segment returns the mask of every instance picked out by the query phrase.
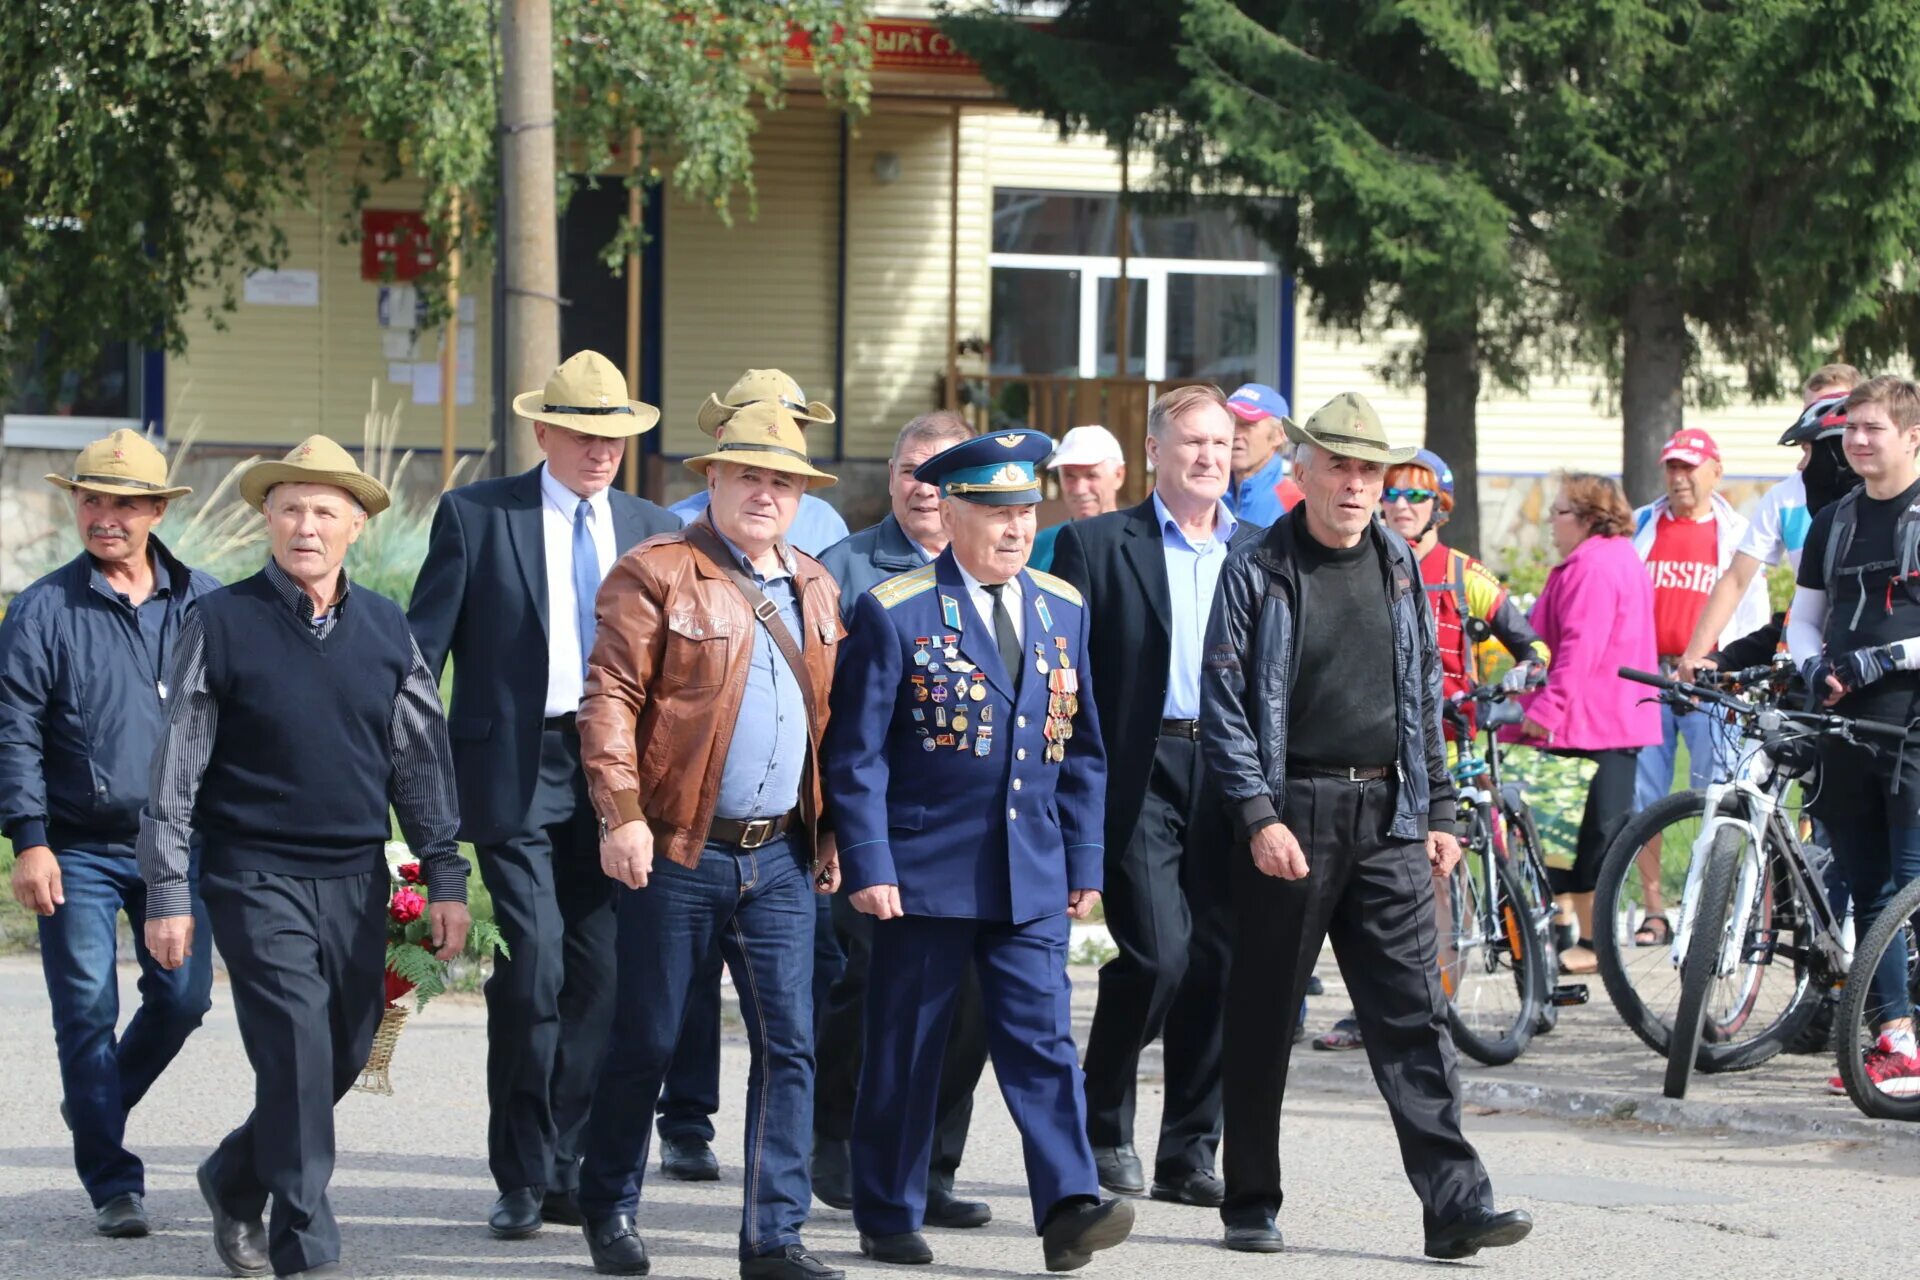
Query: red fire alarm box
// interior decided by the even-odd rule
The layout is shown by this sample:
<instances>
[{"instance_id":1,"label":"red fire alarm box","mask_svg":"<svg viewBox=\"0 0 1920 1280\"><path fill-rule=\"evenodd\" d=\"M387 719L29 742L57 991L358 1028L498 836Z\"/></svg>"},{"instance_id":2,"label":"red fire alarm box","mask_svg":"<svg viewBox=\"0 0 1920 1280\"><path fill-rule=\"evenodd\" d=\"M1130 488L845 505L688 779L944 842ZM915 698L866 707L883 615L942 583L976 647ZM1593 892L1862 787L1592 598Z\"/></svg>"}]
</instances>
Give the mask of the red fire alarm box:
<instances>
[{"instance_id":1,"label":"red fire alarm box","mask_svg":"<svg viewBox=\"0 0 1920 1280\"><path fill-rule=\"evenodd\" d=\"M379 282L408 282L432 270L435 264L435 250L425 218L416 210L362 210L362 247L361 272L363 280Z\"/></svg>"}]
</instances>

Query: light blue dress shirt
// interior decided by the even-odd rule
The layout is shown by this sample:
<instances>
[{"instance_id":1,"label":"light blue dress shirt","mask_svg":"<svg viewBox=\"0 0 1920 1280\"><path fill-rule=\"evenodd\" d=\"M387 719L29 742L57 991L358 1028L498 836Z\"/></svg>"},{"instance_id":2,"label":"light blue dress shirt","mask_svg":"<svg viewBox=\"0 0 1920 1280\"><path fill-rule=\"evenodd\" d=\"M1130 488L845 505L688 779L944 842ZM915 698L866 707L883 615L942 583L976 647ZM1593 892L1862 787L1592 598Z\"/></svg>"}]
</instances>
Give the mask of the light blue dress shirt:
<instances>
[{"instance_id":1,"label":"light blue dress shirt","mask_svg":"<svg viewBox=\"0 0 1920 1280\"><path fill-rule=\"evenodd\" d=\"M756 623L747 682L724 764L714 816L730 819L777 817L795 808L808 749L808 725L804 697L795 675L773 639L766 623ZM779 617L796 643L804 646L804 633L791 562L765 577L733 542L719 535L738 565L778 608Z\"/></svg>"},{"instance_id":2,"label":"light blue dress shirt","mask_svg":"<svg viewBox=\"0 0 1920 1280\"><path fill-rule=\"evenodd\" d=\"M832 505L811 494L802 494L787 540L792 546L816 559L827 548L849 536L850 531L844 520ZM683 525L690 523L706 510L710 500L709 491L702 489L670 506L669 510L681 519Z\"/></svg>"},{"instance_id":3,"label":"light blue dress shirt","mask_svg":"<svg viewBox=\"0 0 1920 1280\"><path fill-rule=\"evenodd\" d=\"M1161 535L1170 599L1170 661L1163 717L1170 719L1199 719L1200 709L1200 676L1204 638L1219 575L1239 521L1223 502L1218 505L1213 536L1203 544L1192 544L1155 491L1152 500Z\"/></svg>"},{"instance_id":4,"label":"light blue dress shirt","mask_svg":"<svg viewBox=\"0 0 1920 1280\"><path fill-rule=\"evenodd\" d=\"M1286 511L1276 492L1276 488L1287 475L1287 460L1277 448L1266 464L1235 485L1230 485L1227 496L1227 506L1241 520L1264 526L1273 525Z\"/></svg>"}]
</instances>

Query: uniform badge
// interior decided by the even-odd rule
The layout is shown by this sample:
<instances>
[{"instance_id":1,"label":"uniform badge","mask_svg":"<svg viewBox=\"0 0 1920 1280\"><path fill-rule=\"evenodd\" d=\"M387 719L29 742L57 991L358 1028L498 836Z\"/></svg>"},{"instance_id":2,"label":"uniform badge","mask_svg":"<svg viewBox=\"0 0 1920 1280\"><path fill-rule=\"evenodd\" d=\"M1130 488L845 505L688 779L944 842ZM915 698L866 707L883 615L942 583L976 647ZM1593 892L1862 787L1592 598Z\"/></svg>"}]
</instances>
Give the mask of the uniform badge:
<instances>
[{"instance_id":1,"label":"uniform badge","mask_svg":"<svg viewBox=\"0 0 1920 1280\"><path fill-rule=\"evenodd\" d=\"M956 744L956 749L963 753L967 752L970 748L970 742L968 736L964 734L959 734Z\"/></svg>"},{"instance_id":2,"label":"uniform badge","mask_svg":"<svg viewBox=\"0 0 1920 1280\"><path fill-rule=\"evenodd\" d=\"M969 724L968 718L962 711L956 710L950 721L951 727L957 732L968 730Z\"/></svg>"},{"instance_id":3,"label":"uniform badge","mask_svg":"<svg viewBox=\"0 0 1920 1280\"><path fill-rule=\"evenodd\" d=\"M921 739L924 750L930 752L935 750L937 745L933 737L928 736Z\"/></svg>"},{"instance_id":4,"label":"uniform badge","mask_svg":"<svg viewBox=\"0 0 1920 1280\"><path fill-rule=\"evenodd\" d=\"M988 694L984 674L976 672L972 677L972 681L967 694L972 700L978 702L984 700Z\"/></svg>"},{"instance_id":5,"label":"uniform badge","mask_svg":"<svg viewBox=\"0 0 1920 1280\"><path fill-rule=\"evenodd\" d=\"M925 677L916 675L909 678L913 687L914 699L919 702L926 702L929 696Z\"/></svg>"},{"instance_id":6,"label":"uniform badge","mask_svg":"<svg viewBox=\"0 0 1920 1280\"><path fill-rule=\"evenodd\" d=\"M950 733L937 735L934 740L939 746L945 747L952 746L954 742L954 735Z\"/></svg>"},{"instance_id":7,"label":"uniform badge","mask_svg":"<svg viewBox=\"0 0 1920 1280\"><path fill-rule=\"evenodd\" d=\"M929 638L923 637L914 641L917 647L913 660L915 664L924 667L930 662L930 656L928 652Z\"/></svg>"},{"instance_id":8,"label":"uniform badge","mask_svg":"<svg viewBox=\"0 0 1920 1280\"><path fill-rule=\"evenodd\" d=\"M931 700L938 704L943 704L948 700L949 691L944 677L935 677L931 693Z\"/></svg>"},{"instance_id":9,"label":"uniform badge","mask_svg":"<svg viewBox=\"0 0 1920 1280\"><path fill-rule=\"evenodd\" d=\"M952 597L943 593L940 598L943 618L947 625L957 630L962 628L957 600Z\"/></svg>"},{"instance_id":10,"label":"uniform badge","mask_svg":"<svg viewBox=\"0 0 1920 1280\"><path fill-rule=\"evenodd\" d=\"M1044 594L1036 593L1035 598L1036 611L1045 629L1051 630L1054 624Z\"/></svg>"},{"instance_id":11,"label":"uniform badge","mask_svg":"<svg viewBox=\"0 0 1920 1280\"><path fill-rule=\"evenodd\" d=\"M1050 668L1045 656L1045 649L1043 644L1036 641L1033 646L1035 657L1035 668L1040 674L1045 675L1049 672Z\"/></svg>"},{"instance_id":12,"label":"uniform badge","mask_svg":"<svg viewBox=\"0 0 1920 1280\"><path fill-rule=\"evenodd\" d=\"M974 750L975 758L984 758L989 755L992 743L991 728L983 725L976 736Z\"/></svg>"}]
</instances>

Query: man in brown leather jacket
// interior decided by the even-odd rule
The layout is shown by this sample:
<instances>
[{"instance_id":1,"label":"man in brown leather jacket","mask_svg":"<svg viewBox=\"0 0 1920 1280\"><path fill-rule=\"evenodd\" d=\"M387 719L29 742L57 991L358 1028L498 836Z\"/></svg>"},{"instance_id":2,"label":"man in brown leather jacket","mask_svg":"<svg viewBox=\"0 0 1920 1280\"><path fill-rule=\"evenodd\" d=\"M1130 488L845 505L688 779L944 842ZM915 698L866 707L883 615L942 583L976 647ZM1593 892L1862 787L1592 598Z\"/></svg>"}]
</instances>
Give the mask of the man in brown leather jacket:
<instances>
[{"instance_id":1,"label":"man in brown leather jacket","mask_svg":"<svg viewBox=\"0 0 1920 1280\"><path fill-rule=\"evenodd\" d=\"M814 1072L811 985L815 892L831 893L839 881L832 840L820 833L819 749L841 627L837 586L818 563L784 541L804 490L834 482L808 462L804 436L787 409L763 402L739 410L721 427L715 451L687 462L708 479L709 512L682 531L651 538L617 562L598 594L596 640L578 720L591 800L600 819L602 867L618 883L617 1006L588 1132L578 1197L594 1265L602 1274L645 1274L650 1260L633 1224L657 1103L695 976L717 940L735 981L755 1058L746 1107L745 1205L740 1244L742 1280L835 1280L843 1274L808 1254L799 1236L811 1202L808 1164Z\"/></svg>"}]
</instances>

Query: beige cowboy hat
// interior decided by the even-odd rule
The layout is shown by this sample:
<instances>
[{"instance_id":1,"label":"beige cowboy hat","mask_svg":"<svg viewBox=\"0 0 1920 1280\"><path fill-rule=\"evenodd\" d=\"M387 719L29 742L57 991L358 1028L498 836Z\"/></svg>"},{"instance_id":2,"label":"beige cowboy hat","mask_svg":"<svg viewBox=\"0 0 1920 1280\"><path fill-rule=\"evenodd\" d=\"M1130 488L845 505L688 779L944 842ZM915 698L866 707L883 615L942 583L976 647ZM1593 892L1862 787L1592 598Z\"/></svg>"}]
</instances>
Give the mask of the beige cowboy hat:
<instances>
[{"instance_id":1,"label":"beige cowboy hat","mask_svg":"<svg viewBox=\"0 0 1920 1280\"><path fill-rule=\"evenodd\" d=\"M1418 446L1393 447L1388 444L1385 430L1377 413L1363 395L1347 391L1335 397L1315 412L1304 424L1297 424L1288 419L1282 419L1287 439L1297 444L1309 444L1333 454L1392 465L1410 461L1418 451Z\"/></svg>"},{"instance_id":2,"label":"beige cowboy hat","mask_svg":"<svg viewBox=\"0 0 1920 1280\"><path fill-rule=\"evenodd\" d=\"M138 496L169 499L192 493L188 486L168 484L168 463L159 449L144 436L128 428L122 428L85 446L77 455L71 475L48 473L44 479L58 487L121 496Z\"/></svg>"},{"instance_id":3,"label":"beige cowboy hat","mask_svg":"<svg viewBox=\"0 0 1920 1280\"><path fill-rule=\"evenodd\" d=\"M837 421L834 411L821 400L807 400L797 381L778 369L748 369L723 396L711 394L698 412L697 423L704 433L713 435L733 413L749 404L760 402L771 402L780 405L799 423L828 425Z\"/></svg>"},{"instance_id":4,"label":"beige cowboy hat","mask_svg":"<svg viewBox=\"0 0 1920 1280\"><path fill-rule=\"evenodd\" d=\"M331 485L343 489L359 502L369 516L377 515L390 505L390 494L381 483L363 472L350 454L340 445L324 435L316 434L305 439L278 462L257 461L241 475L238 486L243 501L263 511L267 492L276 485L283 483L302 483Z\"/></svg>"},{"instance_id":5,"label":"beige cowboy hat","mask_svg":"<svg viewBox=\"0 0 1920 1280\"><path fill-rule=\"evenodd\" d=\"M638 436L650 430L660 421L659 408L631 399L625 379L609 359L593 350L581 350L557 367L543 388L515 396L512 403L516 415L596 437L619 438Z\"/></svg>"},{"instance_id":6,"label":"beige cowboy hat","mask_svg":"<svg viewBox=\"0 0 1920 1280\"><path fill-rule=\"evenodd\" d=\"M704 476L713 463L724 462L761 467L807 477L809 488L822 488L836 484L836 477L815 468L809 460L804 433L792 414L778 403L757 402L733 411L720 426L716 451L685 460L688 467Z\"/></svg>"}]
</instances>

